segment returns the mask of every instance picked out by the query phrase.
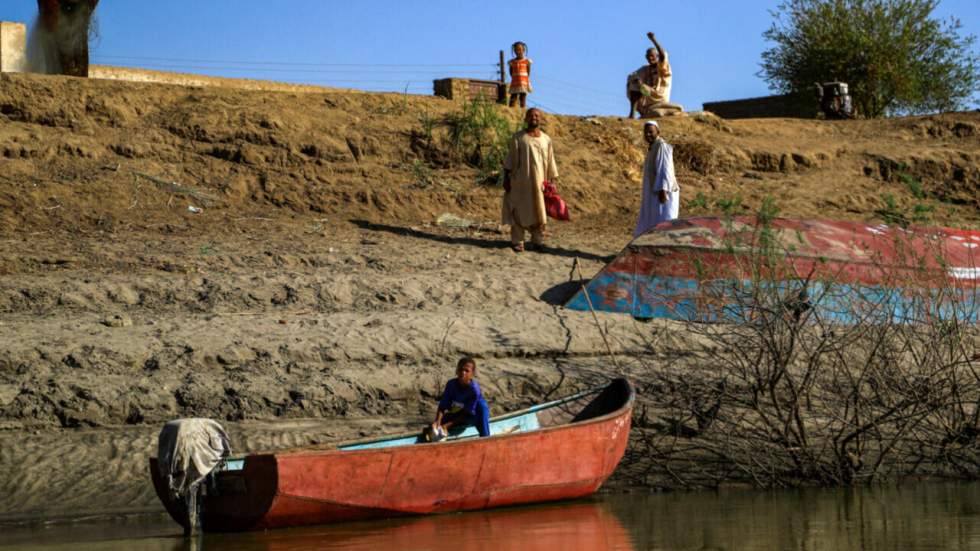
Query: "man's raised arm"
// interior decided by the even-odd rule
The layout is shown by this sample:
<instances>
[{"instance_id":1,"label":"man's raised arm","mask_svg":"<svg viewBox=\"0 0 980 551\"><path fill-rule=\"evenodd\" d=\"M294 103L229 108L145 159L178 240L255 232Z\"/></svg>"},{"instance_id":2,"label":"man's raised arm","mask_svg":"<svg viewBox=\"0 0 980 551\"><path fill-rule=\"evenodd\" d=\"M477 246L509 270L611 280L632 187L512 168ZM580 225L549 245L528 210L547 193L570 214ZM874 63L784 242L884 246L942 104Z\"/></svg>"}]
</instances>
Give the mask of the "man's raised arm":
<instances>
[{"instance_id":1,"label":"man's raised arm","mask_svg":"<svg viewBox=\"0 0 980 551\"><path fill-rule=\"evenodd\" d=\"M665 53L661 45L657 40L653 32L648 32L647 37L651 40L658 52L659 60L662 61L665 59Z\"/></svg>"}]
</instances>

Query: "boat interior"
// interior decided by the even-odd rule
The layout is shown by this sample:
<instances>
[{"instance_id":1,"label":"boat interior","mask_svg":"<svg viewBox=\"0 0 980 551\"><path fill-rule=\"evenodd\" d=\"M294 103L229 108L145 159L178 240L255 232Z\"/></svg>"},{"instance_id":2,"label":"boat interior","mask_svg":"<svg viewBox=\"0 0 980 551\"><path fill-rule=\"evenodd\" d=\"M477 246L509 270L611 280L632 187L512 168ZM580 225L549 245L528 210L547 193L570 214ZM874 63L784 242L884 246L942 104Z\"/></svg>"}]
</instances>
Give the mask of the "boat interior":
<instances>
[{"instance_id":1,"label":"boat interior","mask_svg":"<svg viewBox=\"0 0 980 551\"><path fill-rule=\"evenodd\" d=\"M540 429L580 422L599 417L616 411L628 403L631 393L630 385L623 379L617 379L602 387L589 390L561 399L534 406L527 409L491 418L490 423L491 436L533 431ZM339 450L354 450L380 448L424 443L419 435L412 434L349 443L338 446ZM456 430L451 430L447 441L479 437L476 428L471 426Z\"/></svg>"},{"instance_id":2,"label":"boat interior","mask_svg":"<svg viewBox=\"0 0 980 551\"><path fill-rule=\"evenodd\" d=\"M632 398L632 388L626 379L614 379L605 386L581 392L568 397L538 405L522 410L491 418L490 422L491 436L498 436L525 432L586 421L607 415L616 411L627 405ZM333 448L344 451L387 448L408 445L425 444L418 433L414 433L343 443ZM479 437L475 427L469 426L451 432L444 442L448 442ZM244 458L235 458L227 461L223 470L229 471L241 470L244 466Z\"/></svg>"}]
</instances>

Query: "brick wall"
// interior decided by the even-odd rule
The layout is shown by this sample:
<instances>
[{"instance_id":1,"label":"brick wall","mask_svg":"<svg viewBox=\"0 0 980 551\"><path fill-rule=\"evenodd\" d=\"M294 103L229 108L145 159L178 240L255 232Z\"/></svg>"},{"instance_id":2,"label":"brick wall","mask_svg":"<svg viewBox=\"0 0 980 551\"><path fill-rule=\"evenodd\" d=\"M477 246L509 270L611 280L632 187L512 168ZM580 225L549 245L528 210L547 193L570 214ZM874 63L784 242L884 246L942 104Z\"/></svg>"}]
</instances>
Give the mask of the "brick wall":
<instances>
[{"instance_id":1,"label":"brick wall","mask_svg":"<svg viewBox=\"0 0 980 551\"><path fill-rule=\"evenodd\" d=\"M703 109L726 119L765 118L800 118L809 119L816 118L819 108L817 100L809 94L786 94L736 100L703 103Z\"/></svg>"},{"instance_id":2,"label":"brick wall","mask_svg":"<svg viewBox=\"0 0 980 551\"><path fill-rule=\"evenodd\" d=\"M454 100L468 101L478 97L483 97L489 101L503 103L506 99L506 85L498 81L471 79L447 78L433 81L435 95Z\"/></svg>"}]
</instances>

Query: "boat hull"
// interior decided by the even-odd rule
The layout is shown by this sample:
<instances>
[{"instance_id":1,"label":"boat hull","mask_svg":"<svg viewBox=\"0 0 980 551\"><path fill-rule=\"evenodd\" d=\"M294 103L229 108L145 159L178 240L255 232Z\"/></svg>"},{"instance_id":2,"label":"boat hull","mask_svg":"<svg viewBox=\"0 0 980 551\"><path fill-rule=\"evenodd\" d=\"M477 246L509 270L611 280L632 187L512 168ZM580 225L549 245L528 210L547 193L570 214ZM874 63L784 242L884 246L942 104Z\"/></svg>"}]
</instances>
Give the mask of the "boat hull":
<instances>
[{"instance_id":1,"label":"boat hull","mask_svg":"<svg viewBox=\"0 0 980 551\"><path fill-rule=\"evenodd\" d=\"M980 232L945 228L902 228L849 222L775 219L766 230L780 259L774 262L780 273L768 276L774 281L786 281L791 286L805 279L809 296L822 298L811 305L827 318L846 322L855 317L854 304L890 304L896 322L915 315L904 304L929 302L936 313L976 322L980 303ZM751 305L726 300L719 287L748 289L754 283L749 275L760 260L756 244L762 232L754 219L689 218L663 223L633 241L565 304L569 309L628 313L640 319L661 318L689 321L737 321L752 314L737 309Z\"/></svg>"},{"instance_id":2,"label":"boat hull","mask_svg":"<svg viewBox=\"0 0 980 551\"><path fill-rule=\"evenodd\" d=\"M629 434L633 400L632 386L620 379L618 392L629 394L619 409L596 418L528 432L431 444L352 450L307 450L246 456L243 470L218 473L218 493L204 498L201 524L205 531L235 531L275 528L399 516L473 510L521 504L579 498L594 493L612 473L625 452ZM150 468L156 491L175 520L182 525L186 522L181 504L171 500L153 459Z\"/></svg>"}]
</instances>

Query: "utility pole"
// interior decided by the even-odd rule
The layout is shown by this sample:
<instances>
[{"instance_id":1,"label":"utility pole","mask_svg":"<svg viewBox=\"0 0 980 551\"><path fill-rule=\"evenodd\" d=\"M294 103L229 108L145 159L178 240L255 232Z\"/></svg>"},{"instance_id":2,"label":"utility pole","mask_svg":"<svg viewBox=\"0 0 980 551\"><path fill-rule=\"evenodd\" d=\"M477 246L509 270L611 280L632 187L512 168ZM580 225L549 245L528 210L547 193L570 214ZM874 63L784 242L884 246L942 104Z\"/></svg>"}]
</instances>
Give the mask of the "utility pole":
<instances>
[{"instance_id":1,"label":"utility pole","mask_svg":"<svg viewBox=\"0 0 980 551\"><path fill-rule=\"evenodd\" d=\"M505 54L503 50L499 50L499 59L500 79L498 87L498 103L505 104L507 96L506 91L506 83L505 60Z\"/></svg>"}]
</instances>

